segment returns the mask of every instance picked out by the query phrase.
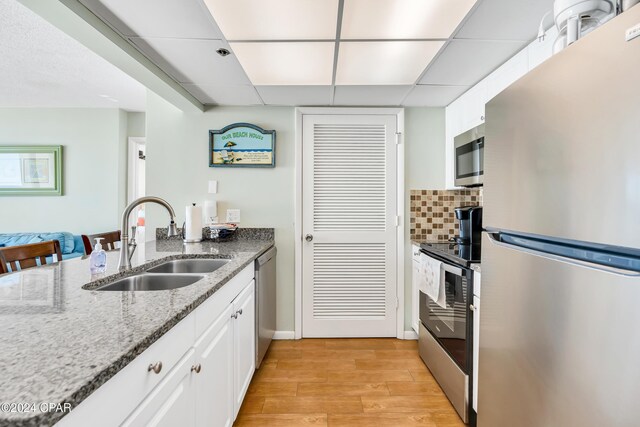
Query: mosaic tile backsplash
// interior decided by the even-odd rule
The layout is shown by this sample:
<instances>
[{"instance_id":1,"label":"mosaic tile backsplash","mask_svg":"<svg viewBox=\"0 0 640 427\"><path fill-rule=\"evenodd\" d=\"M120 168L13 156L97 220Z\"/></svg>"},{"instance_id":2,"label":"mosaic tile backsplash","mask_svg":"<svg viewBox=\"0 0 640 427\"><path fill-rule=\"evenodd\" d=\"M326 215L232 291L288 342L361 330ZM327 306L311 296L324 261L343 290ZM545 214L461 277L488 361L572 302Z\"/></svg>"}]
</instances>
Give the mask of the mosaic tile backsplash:
<instances>
[{"instance_id":1,"label":"mosaic tile backsplash","mask_svg":"<svg viewBox=\"0 0 640 427\"><path fill-rule=\"evenodd\" d=\"M457 207L482 205L482 188L476 189L452 190L410 190L410 235L412 240L437 241L445 242L450 238L459 235L459 226L453 210Z\"/></svg>"}]
</instances>

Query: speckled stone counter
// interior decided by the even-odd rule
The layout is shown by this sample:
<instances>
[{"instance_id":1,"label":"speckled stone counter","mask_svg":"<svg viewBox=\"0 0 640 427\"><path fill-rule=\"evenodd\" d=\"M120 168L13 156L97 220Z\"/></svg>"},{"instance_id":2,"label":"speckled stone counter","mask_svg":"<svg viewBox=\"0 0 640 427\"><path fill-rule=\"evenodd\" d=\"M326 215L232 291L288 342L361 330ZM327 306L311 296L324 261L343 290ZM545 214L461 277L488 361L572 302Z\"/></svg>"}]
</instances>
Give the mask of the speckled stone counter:
<instances>
[{"instance_id":1,"label":"speckled stone counter","mask_svg":"<svg viewBox=\"0 0 640 427\"><path fill-rule=\"evenodd\" d=\"M118 251L108 252L108 271L101 277L90 276L88 256L81 258L0 276L0 426L31 426L52 425L64 416L65 412L41 411L40 403L69 404L72 409L126 365L260 255L274 244L272 239L240 239L224 243L206 242L186 245L176 240L155 241L139 246L132 259L133 269L123 274L117 271ZM229 262L203 279L186 287L163 291L129 292L87 290L82 287L94 289L117 278L138 273L167 260L179 258L228 258ZM6 412L8 402L19 404L36 404L35 412Z\"/></svg>"}]
</instances>

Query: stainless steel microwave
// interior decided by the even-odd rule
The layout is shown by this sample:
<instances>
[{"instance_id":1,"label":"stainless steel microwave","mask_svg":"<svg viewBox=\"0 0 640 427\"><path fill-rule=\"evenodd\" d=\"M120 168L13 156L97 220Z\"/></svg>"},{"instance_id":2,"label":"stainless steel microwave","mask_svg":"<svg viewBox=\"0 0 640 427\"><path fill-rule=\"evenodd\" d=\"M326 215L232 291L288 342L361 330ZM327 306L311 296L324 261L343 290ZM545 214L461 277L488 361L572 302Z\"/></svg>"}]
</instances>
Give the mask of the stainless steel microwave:
<instances>
[{"instance_id":1,"label":"stainless steel microwave","mask_svg":"<svg viewBox=\"0 0 640 427\"><path fill-rule=\"evenodd\" d=\"M455 168L455 186L478 186L483 184L484 166L484 151L485 125L482 124L454 138L454 152Z\"/></svg>"}]
</instances>

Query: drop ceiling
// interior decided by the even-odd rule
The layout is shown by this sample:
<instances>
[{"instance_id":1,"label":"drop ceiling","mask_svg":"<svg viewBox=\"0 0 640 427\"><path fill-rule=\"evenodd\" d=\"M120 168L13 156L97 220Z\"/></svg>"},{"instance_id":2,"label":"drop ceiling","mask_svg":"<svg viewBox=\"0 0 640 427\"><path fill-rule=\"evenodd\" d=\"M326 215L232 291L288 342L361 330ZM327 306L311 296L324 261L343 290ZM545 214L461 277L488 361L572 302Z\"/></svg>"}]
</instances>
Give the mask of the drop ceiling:
<instances>
[{"instance_id":1,"label":"drop ceiling","mask_svg":"<svg viewBox=\"0 0 640 427\"><path fill-rule=\"evenodd\" d=\"M203 0L79 0L89 9L118 32L204 104L231 105L318 105L446 106L527 45L536 36L539 20L551 8L554 0ZM224 58L215 52L222 47L232 53Z\"/></svg>"},{"instance_id":2,"label":"drop ceiling","mask_svg":"<svg viewBox=\"0 0 640 427\"><path fill-rule=\"evenodd\" d=\"M118 108L129 111L144 111L146 107L146 88L128 75L15 0L0 0L0 103L0 107L69 108Z\"/></svg>"}]
</instances>

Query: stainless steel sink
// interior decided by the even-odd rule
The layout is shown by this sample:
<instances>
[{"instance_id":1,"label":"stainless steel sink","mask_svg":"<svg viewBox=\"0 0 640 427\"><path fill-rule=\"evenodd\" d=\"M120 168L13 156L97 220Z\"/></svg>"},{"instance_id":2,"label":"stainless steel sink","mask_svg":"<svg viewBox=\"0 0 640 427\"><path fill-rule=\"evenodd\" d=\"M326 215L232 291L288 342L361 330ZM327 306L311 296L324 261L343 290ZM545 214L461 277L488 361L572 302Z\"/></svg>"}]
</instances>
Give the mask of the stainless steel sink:
<instances>
[{"instance_id":1,"label":"stainless steel sink","mask_svg":"<svg viewBox=\"0 0 640 427\"><path fill-rule=\"evenodd\" d=\"M148 270L149 273L168 273L172 274L189 273L210 273L220 268L230 261L226 259L180 259L174 260L159 265Z\"/></svg>"},{"instance_id":2,"label":"stainless steel sink","mask_svg":"<svg viewBox=\"0 0 640 427\"><path fill-rule=\"evenodd\" d=\"M169 290L184 287L192 284L204 278L204 275L168 274L140 274L118 280L114 282L100 287L94 290L101 291L152 291Z\"/></svg>"}]
</instances>

